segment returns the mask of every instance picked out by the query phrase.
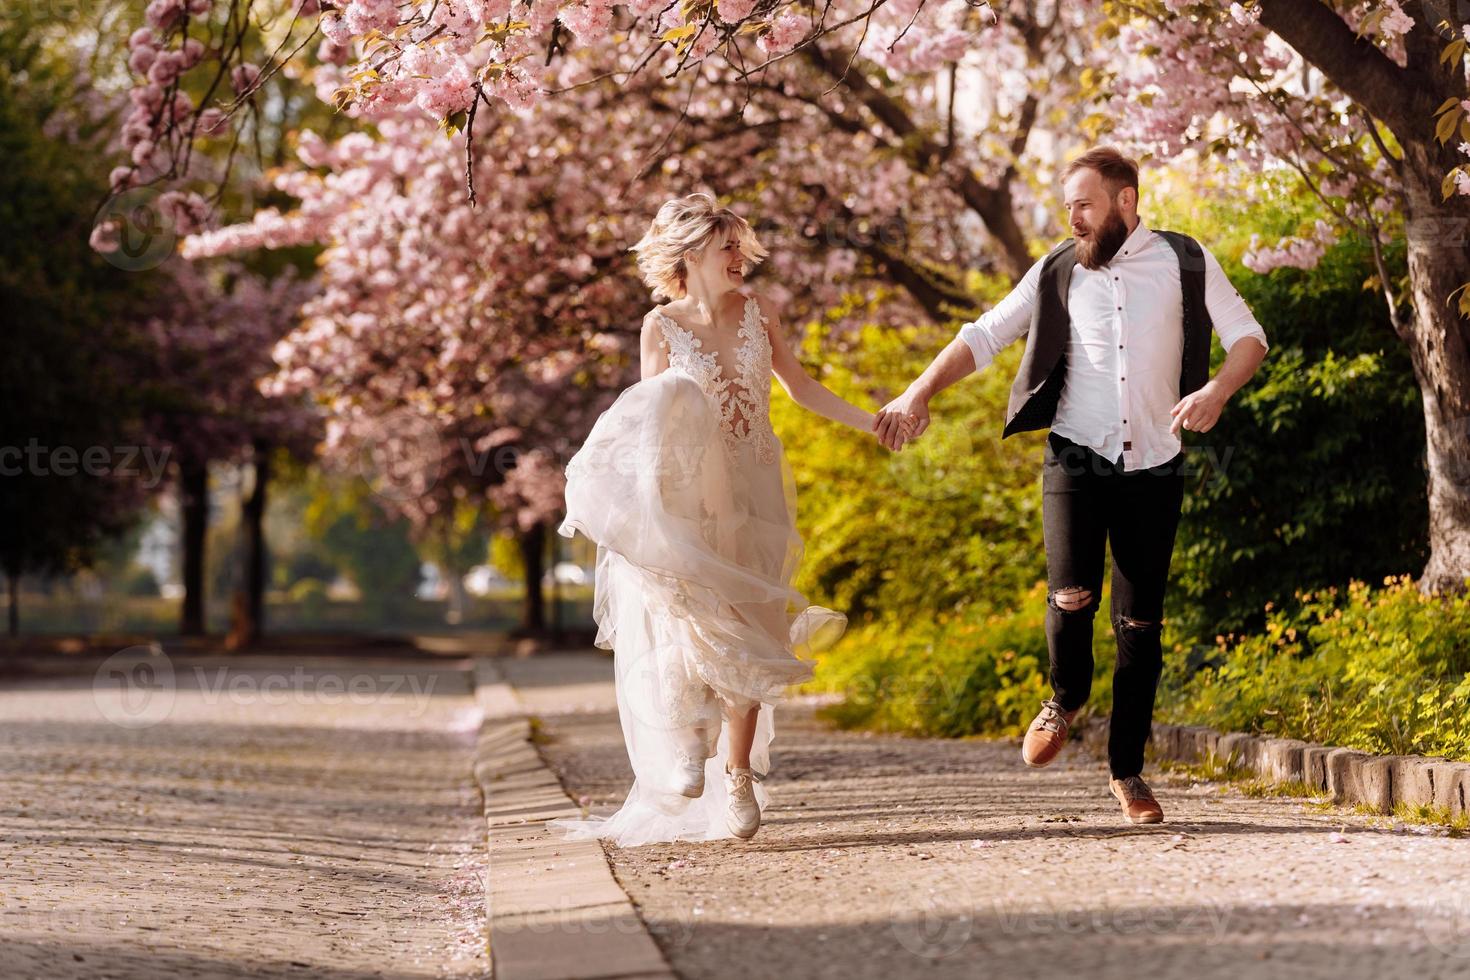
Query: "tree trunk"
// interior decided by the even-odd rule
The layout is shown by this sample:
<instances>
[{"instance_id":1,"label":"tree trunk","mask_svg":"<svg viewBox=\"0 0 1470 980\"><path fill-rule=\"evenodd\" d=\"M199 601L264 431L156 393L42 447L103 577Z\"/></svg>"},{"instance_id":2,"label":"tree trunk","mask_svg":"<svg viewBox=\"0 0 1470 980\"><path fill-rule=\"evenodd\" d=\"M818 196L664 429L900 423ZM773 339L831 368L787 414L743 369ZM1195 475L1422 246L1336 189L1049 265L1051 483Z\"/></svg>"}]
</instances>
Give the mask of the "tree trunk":
<instances>
[{"instance_id":1,"label":"tree trunk","mask_svg":"<svg viewBox=\"0 0 1470 980\"><path fill-rule=\"evenodd\" d=\"M1408 347L1422 399L1425 420L1430 558L1418 582L1423 594L1464 590L1470 571L1470 427L1470 327L1449 297L1470 281L1470 255L1465 238L1470 222L1470 199L1457 194L1445 201L1440 187L1443 176L1463 161L1454 139L1444 146L1431 138L1438 106L1446 99L1464 100L1468 89L1459 58L1447 65L1440 62L1440 50L1456 35L1440 32L1439 22L1450 15L1450 5L1427 4L1405 39L1405 66L1399 66L1368 37L1358 36L1333 6L1318 0L1261 0L1261 24L1281 37L1352 99L1391 130L1403 150L1398 169L1403 180L1410 298L1415 316L1402 326L1401 338Z\"/></svg>"},{"instance_id":2,"label":"tree trunk","mask_svg":"<svg viewBox=\"0 0 1470 980\"><path fill-rule=\"evenodd\" d=\"M460 626L464 620L467 598L463 580L463 570L456 567L447 567L445 571L447 576L447 603L445 617L446 624Z\"/></svg>"},{"instance_id":3,"label":"tree trunk","mask_svg":"<svg viewBox=\"0 0 1470 980\"><path fill-rule=\"evenodd\" d=\"M546 528L544 523L538 523L519 536L524 568L525 594L523 609L522 630L527 633L543 633L546 627L545 608L542 581L545 569L544 557Z\"/></svg>"},{"instance_id":4,"label":"tree trunk","mask_svg":"<svg viewBox=\"0 0 1470 980\"><path fill-rule=\"evenodd\" d=\"M1423 593L1464 592L1470 572L1470 322L1461 316L1451 294L1470 281L1470 256L1465 239L1470 213L1463 195L1443 201L1437 176L1449 169L1439 148L1428 144L1405 145L1407 255L1411 298L1415 315L1405 323L1406 337L1422 399L1425 422L1430 557L1418 583Z\"/></svg>"},{"instance_id":5,"label":"tree trunk","mask_svg":"<svg viewBox=\"0 0 1470 980\"><path fill-rule=\"evenodd\" d=\"M246 645L258 644L264 632L264 598L267 575L266 545L263 523L267 502L267 488L271 476L270 445L265 442L257 442L254 448L253 468L254 472L254 484L251 495L246 502L243 515L246 550L246 572L245 579L246 599L243 622L238 627L241 642Z\"/></svg>"},{"instance_id":6,"label":"tree trunk","mask_svg":"<svg viewBox=\"0 0 1470 980\"><path fill-rule=\"evenodd\" d=\"M204 599L204 578L205 544L208 515L208 471L205 462L186 456L180 462L179 496L182 521L182 574L184 590L179 633L186 636L199 636L205 634Z\"/></svg>"},{"instance_id":7,"label":"tree trunk","mask_svg":"<svg viewBox=\"0 0 1470 980\"><path fill-rule=\"evenodd\" d=\"M18 590L19 578L18 574L11 573L7 575L8 581L8 633L11 638L17 638L19 627L19 594Z\"/></svg>"}]
</instances>

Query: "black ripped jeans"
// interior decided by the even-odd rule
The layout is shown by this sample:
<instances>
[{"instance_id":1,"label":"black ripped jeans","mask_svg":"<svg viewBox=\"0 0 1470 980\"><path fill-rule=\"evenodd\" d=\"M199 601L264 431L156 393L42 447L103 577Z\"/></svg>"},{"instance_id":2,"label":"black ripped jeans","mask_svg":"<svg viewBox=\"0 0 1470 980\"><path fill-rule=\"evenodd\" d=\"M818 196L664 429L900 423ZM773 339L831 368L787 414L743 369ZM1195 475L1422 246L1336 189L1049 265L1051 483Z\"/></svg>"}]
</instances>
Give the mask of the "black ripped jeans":
<instances>
[{"instance_id":1,"label":"black ripped jeans","mask_svg":"<svg viewBox=\"0 0 1470 980\"><path fill-rule=\"evenodd\" d=\"M1110 542L1113 559L1110 593L1111 619L1118 642L1108 754L1112 777L1125 778L1142 772L1144 745L1149 735L1158 680L1162 669L1161 629L1165 588L1182 503L1184 452L1159 466L1127 472L1088 448L1050 431L1042 462L1043 524L1048 574L1047 636L1053 696L1067 712L1081 707L1090 695L1094 665L1092 649L1094 615L1100 604L1105 542Z\"/></svg>"}]
</instances>

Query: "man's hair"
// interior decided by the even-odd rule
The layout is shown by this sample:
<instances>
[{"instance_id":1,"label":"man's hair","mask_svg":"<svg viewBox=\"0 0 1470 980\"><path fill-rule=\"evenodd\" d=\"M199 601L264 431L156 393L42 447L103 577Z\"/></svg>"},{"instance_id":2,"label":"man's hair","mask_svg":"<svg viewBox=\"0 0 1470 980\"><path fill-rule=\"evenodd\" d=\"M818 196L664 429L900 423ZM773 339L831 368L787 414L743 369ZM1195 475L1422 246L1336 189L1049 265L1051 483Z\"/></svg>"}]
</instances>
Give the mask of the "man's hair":
<instances>
[{"instance_id":1,"label":"man's hair","mask_svg":"<svg viewBox=\"0 0 1470 980\"><path fill-rule=\"evenodd\" d=\"M1113 146L1100 146L1090 149L1067 165L1060 176L1064 181L1080 170L1089 169L1099 173L1110 197L1114 197L1126 186L1138 191L1138 165L1136 161L1126 156Z\"/></svg>"}]
</instances>

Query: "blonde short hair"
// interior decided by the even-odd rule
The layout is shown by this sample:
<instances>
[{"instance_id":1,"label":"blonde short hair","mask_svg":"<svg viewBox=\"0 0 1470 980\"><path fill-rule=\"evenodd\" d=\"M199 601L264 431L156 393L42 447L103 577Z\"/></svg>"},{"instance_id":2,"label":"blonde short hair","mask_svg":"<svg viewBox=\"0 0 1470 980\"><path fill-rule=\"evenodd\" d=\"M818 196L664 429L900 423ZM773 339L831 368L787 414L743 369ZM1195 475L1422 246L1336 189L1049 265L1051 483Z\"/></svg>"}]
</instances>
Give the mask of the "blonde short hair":
<instances>
[{"instance_id":1,"label":"blonde short hair","mask_svg":"<svg viewBox=\"0 0 1470 980\"><path fill-rule=\"evenodd\" d=\"M733 236L744 259L742 271L746 274L769 254L746 220L728 208L720 206L710 194L699 192L665 202L659 209L647 232L631 249L637 254L637 263L645 283L651 287L655 299L679 299L686 294L687 266L684 257L688 251L701 251L719 237Z\"/></svg>"}]
</instances>

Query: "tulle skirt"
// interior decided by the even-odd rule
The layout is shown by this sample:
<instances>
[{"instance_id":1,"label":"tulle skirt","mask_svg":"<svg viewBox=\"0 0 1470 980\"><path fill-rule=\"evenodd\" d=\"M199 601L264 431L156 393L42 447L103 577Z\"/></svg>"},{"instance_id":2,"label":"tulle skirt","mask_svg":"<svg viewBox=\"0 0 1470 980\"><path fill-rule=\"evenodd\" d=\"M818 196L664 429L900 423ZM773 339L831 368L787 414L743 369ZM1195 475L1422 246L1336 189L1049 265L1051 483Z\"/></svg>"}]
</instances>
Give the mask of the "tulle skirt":
<instances>
[{"instance_id":1,"label":"tulle skirt","mask_svg":"<svg viewBox=\"0 0 1470 980\"><path fill-rule=\"evenodd\" d=\"M793 476L778 440L774 462L762 462L753 444L739 439L727 450L716 404L686 372L672 368L627 388L601 417L567 468L567 515L558 532L571 538L578 530L597 544L594 611L597 647L614 651L617 703L634 783L622 807L610 816L552 822L571 838L603 837L626 847L657 841L727 838L724 770L729 754L724 712L742 713L759 706L750 766L760 776L769 771L774 707L788 686L811 678L810 655L833 644L847 628L845 614L809 603L790 583L805 550L794 521L796 498ZM670 788L680 752L706 760L705 794L697 800L679 795ZM754 793L763 810L769 792L757 781Z\"/></svg>"}]
</instances>

